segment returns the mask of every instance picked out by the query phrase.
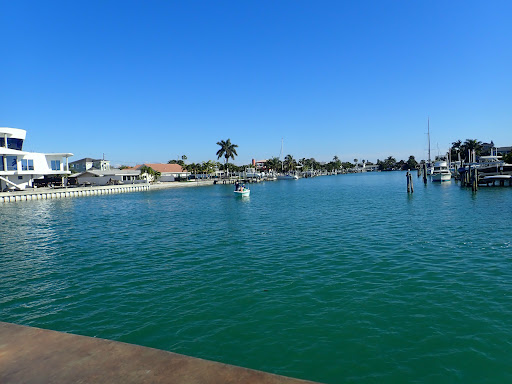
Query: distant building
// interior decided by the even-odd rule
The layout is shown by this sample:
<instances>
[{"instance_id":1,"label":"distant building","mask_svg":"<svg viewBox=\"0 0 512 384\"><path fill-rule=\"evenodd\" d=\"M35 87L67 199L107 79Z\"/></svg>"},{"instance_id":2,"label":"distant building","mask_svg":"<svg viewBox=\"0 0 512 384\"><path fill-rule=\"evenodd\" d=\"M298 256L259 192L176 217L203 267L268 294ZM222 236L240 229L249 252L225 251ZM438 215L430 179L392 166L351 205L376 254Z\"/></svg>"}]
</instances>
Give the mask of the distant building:
<instances>
[{"instance_id":1,"label":"distant building","mask_svg":"<svg viewBox=\"0 0 512 384\"><path fill-rule=\"evenodd\" d=\"M101 171L103 170L92 169L76 174L71 175L69 179L76 178L77 182L74 184L83 185L94 185L99 186L117 184L124 184L145 183L147 180L140 180L140 170L128 169L118 169L112 168L112 169Z\"/></svg>"},{"instance_id":2,"label":"distant building","mask_svg":"<svg viewBox=\"0 0 512 384\"><path fill-rule=\"evenodd\" d=\"M156 171L160 172L161 175L158 180L163 181L175 181L175 179L186 178L191 174L182 168L179 164L172 164L150 163L147 163L138 165L133 168L137 170L144 166L151 168Z\"/></svg>"},{"instance_id":3,"label":"distant building","mask_svg":"<svg viewBox=\"0 0 512 384\"><path fill-rule=\"evenodd\" d=\"M362 162L364 163L360 163L356 164L354 168L352 168L352 171L355 172L374 172L379 171L379 165L366 163L367 162Z\"/></svg>"},{"instance_id":4,"label":"distant building","mask_svg":"<svg viewBox=\"0 0 512 384\"><path fill-rule=\"evenodd\" d=\"M489 153L490 155L491 149L496 148L492 140L490 143L482 143L482 153Z\"/></svg>"},{"instance_id":5,"label":"distant building","mask_svg":"<svg viewBox=\"0 0 512 384\"><path fill-rule=\"evenodd\" d=\"M110 161L108 160L100 159L84 158L70 163L69 165L72 172L82 172L86 171L90 169L105 170L110 170Z\"/></svg>"},{"instance_id":6,"label":"distant building","mask_svg":"<svg viewBox=\"0 0 512 384\"><path fill-rule=\"evenodd\" d=\"M254 167L258 170L267 170L267 160L259 160L257 161L253 159L253 167Z\"/></svg>"},{"instance_id":7,"label":"distant building","mask_svg":"<svg viewBox=\"0 0 512 384\"><path fill-rule=\"evenodd\" d=\"M508 146L506 147L498 147L497 150L498 154L505 155L510 153L511 151L512 153L512 146Z\"/></svg>"},{"instance_id":8,"label":"distant building","mask_svg":"<svg viewBox=\"0 0 512 384\"><path fill-rule=\"evenodd\" d=\"M26 134L25 130L14 128L0 127L0 191L8 189L23 189L34 186L34 180L49 178L60 180L71 173L68 166L68 158L74 155L71 153L42 153L26 152L22 150Z\"/></svg>"}]
</instances>

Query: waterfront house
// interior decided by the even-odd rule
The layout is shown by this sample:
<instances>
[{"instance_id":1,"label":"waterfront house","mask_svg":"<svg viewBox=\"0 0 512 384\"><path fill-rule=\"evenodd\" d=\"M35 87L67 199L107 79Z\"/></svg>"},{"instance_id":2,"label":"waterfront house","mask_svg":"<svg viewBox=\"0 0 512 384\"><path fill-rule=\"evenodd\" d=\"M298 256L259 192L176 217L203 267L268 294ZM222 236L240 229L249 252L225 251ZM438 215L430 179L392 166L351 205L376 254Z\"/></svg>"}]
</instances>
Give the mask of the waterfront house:
<instances>
[{"instance_id":1,"label":"waterfront house","mask_svg":"<svg viewBox=\"0 0 512 384\"><path fill-rule=\"evenodd\" d=\"M26 137L26 131L21 129L14 128L0 127L0 191L12 189L20 190L33 187L37 184L33 180L46 181L50 182L55 181L60 183L66 176L70 174L68 160L74 154L70 153L39 153L23 151L23 144Z\"/></svg>"},{"instance_id":2,"label":"waterfront house","mask_svg":"<svg viewBox=\"0 0 512 384\"><path fill-rule=\"evenodd\" d=\"M498 154L505 155L511 152L512 152L512 146L508 146L506 147L499 147L497 148L497 152Z\"/></svg>"},{"instance_id":3,"label":"waterfront house","mask_svg":"<svg viewBox=\"0 0 512 384\"><path fill-rule=\"evenodd\" d=\"M105 171L110 169L110 160L100 159L84 158L79 160L69 163L70 171L75 172L84 172L90 169L95 169Z\"/></svg>"},{"instance_id":4,"label":"waterfront house","mask_svg":"<svg viewBox=\"0 0 512 384\"><path fill-rule=\"evenodd\" d=\"M483 142L481 145L481 150L482 154L490 154L492 149L496 147L495 146L492 140L490 143Z\"/></svg>"},{"instance_id":5,"label":"waterfront house","mask_svg":"<svg viewBox=\"0 0 512 384\"><path fill-rule=\"evenodd\" d=\"M167 182L174 181L177 179L186 179L191 173L185 170L178 164L173 164L151 163L145 163L136 166L132 168L137 170L144 166L146 166L160 173L159 181Z\"/></svg>"},{"instance_id":6,"label":"waterfront house","mask_svg":"<svg viewBox=\"0 0 512 384\"><path fill-rule=\"evenodd\" d=\"M123 184L131 184L146 183L146 179L140 180L140 170L128 169L118 169L112 168L112 169L101 171L103 170L91 169L77 174L73 174L70 178L75 178L77 182L73 184L84 185L94 185L99 186Z\"/></svg>"},{"instance_id":7,"label":"waterfront house","mask_svg":"<svg viewBox=\"0 0 512 384\"><path fill-rule=\"evenodd\" d=\"M267 169L267 161L269 160L258 160L252 159L252 164L254 169L255 168L259 171L266 171Z\"/></svg>"}]
</instances>

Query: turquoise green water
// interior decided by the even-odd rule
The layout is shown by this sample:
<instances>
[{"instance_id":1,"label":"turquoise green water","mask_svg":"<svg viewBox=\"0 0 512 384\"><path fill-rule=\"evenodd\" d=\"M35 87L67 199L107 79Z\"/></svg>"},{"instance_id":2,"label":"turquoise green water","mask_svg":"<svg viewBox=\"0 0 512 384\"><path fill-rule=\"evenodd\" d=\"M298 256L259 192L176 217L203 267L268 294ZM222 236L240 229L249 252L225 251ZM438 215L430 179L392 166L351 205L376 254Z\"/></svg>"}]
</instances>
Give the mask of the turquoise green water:
<instances>
[{"instance_id":1,"label":"turquoise green water","mask_svg":"<svg viewBox=\"0 0 512 384\"><path fill-rule=\"evenodd\" d=\"M512 382L512 188L482 188L475 195L453 183L424 185L414 176L415 193L408 197L404 172L346 175L252 185L249 199L234 198L231 186L216 186L55 200L12 203L0 205L0 320L133 343L261 370L328 383L387 383L406 382L439 383Z\"/></svg>"}]
</instances>

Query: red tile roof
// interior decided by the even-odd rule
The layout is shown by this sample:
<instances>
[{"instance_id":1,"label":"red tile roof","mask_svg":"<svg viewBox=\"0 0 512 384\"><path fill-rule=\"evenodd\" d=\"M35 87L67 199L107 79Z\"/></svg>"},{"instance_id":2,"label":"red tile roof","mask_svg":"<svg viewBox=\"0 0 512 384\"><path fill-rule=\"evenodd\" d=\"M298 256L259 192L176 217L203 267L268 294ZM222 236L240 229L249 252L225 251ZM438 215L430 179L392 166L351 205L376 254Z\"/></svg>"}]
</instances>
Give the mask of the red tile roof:
<instances>
[{"instance_id":1,"label":"red tile roof","mask_svg":"<svg viewBox=\"0 0 512 384\"><path fill-rule=\"evenodd\" d=\"M143 166L146 166L151 168L156 171L163 173L173 173L184 172L182 168L179 164L164 164L154 163L156 164L148 163L143 163L145 164L138 165L134 167L134 169L138 169Z\"/></svg>"}]
</instances>

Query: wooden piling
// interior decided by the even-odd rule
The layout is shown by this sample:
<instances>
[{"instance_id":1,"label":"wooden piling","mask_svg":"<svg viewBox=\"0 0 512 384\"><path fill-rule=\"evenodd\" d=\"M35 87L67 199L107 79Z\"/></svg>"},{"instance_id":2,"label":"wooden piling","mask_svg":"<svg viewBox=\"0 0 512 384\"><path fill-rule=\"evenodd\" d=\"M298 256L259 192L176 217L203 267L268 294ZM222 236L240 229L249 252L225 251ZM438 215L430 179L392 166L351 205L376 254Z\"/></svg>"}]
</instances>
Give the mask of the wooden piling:
<instances>
[{"instance_id":1,"label":"wooden piling","mask_svg":"<svg viewBox=\"0 0 512 384\"><path fill-rule=\"evenodd\" d=\"M478 171L476 168L473 170L472 181L472 191L475 192L478 190Z\"/></svg>"},{"instance_id":2,"label":"wooden piling","mask_svg":"<svg viewBox=\"0 0 512 384\"><path fill-rule=\"evenodd\" d=\"M407 193L412 193L414 192L413 183L412 175L408 170L406 174L407 184Z\"/></svg>"},{"instance_id":3,"label":"wooden piling","mask_svg":"<svg viewBox=\"0 0 512 384\"><path fill-rule=\"evenodd\" d=\"M427 184L427 167L426 163L423 163L423 180L424 184Z\"/></svg>"}]
</instances>

